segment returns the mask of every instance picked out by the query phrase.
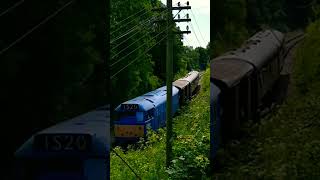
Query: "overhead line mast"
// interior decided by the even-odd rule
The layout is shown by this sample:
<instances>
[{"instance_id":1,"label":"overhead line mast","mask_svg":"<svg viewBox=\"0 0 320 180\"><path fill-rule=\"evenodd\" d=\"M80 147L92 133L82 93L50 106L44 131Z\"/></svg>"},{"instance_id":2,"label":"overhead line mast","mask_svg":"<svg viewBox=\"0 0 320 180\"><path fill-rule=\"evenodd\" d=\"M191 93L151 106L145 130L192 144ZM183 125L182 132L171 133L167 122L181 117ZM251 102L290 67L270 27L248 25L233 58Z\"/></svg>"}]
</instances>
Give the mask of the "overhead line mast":
<instances>
[{"instance_id":1,"label":"overhead line mast","mask_svg":"<svg viewBox=\"0 0 320 180\"><path fill-rule=\"evenodd\" d=\"M173 19L172 16L172 10L179 10L179 12L182 10L187 9L191 9L191 6L189 6L189 1L187 1L187 6L180 6L180 2L179 2L177 7L172 7L172 0L167 0L167 8L168 12L167 23L167 39L166 60L166 81L167 93L166 114L166 118L167 118L166 122L167 126L166 143L166 163L167 167L169 167L171 163L172 157L172 144L173 140L172 119L172 92L173 70L173 38L174 32L172 32L172 25L176 22L188 22L192 20L187 17L186 19ZM179 34L184 33L192 33L189 31L180 31Z\"/></svg>"}]
</instances>

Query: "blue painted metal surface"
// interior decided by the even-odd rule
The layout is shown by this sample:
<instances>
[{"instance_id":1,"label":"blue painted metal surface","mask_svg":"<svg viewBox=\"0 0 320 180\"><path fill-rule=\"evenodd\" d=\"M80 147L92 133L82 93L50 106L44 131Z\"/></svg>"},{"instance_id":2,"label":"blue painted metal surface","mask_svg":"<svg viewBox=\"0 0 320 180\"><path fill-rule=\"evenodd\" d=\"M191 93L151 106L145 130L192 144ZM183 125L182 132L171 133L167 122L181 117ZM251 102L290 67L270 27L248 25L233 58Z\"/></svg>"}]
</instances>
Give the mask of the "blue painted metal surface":
<instances>
[{"instance_id":1,"label":"blue painted metal surface","mask_svg":"<svg viewBox=\"0 0 320 180\"><path fill-rule=\"evenodd\" d=\"M156 130L166 125L166 86L162 87L138 97L120 104L115 110L119 114L127 112L136 112L120 118L114 122L115 127L121 127L121 125L144 125L144 137L146 134L147 127L153 128L151 129ZM179 89L173 86L172 90L173 102L172 110L173 114L178 110L179 106ZM124 137L120 136L116 128L115 130L116 134L115 139L117 142L130 141L134 141L139 139L139 137L128 137L130 136ZM140 108L133 110L127 110L121 107L124 105L130 105L135 103ZM144 117L143 120L138 120L138 116L139 112Z\"/></svg>"},{"instance_id":2,"label":"blue painted metal surface","mask_svg":"<svg viewBox=\"0 0 320 180\"><path fill-rule=\"evenodd\" d=\"M217 151L218 150L221 138L220 129L221 122L219 121L221 120L220 117L220 89L211 82L210 85L210 154L211 158L209 159L213 159L216 155Z\"/></svg>"},{"instance_id":3,"label":"blue painted metal surface","mask_svg":"<svg viewBox=\"0 0 320 180\"><path fill-rule=\"evenodd\" d=\"M17 179L44 179L48 180L53 179L78 179L84 180L109 179L110 173L109 167L110 137L110 106L106 105L84 114L50 127L35 134L24 143L15 153L16 165ZM90 148L86 151L76 151L79 149L62 146L63 143L67 144L72 141L63 139L70 136L78 137L86 136L90 137L90 141L80 141L84 143L90 142L82 146ZM45 137L47 143L50 136L54 137L61 142L54 142L61 149L54 151L52 149L38 148L37 143L34 141L41 136ZM46 143L43 147L49 147Z\"/></svg>"}]
</instances>

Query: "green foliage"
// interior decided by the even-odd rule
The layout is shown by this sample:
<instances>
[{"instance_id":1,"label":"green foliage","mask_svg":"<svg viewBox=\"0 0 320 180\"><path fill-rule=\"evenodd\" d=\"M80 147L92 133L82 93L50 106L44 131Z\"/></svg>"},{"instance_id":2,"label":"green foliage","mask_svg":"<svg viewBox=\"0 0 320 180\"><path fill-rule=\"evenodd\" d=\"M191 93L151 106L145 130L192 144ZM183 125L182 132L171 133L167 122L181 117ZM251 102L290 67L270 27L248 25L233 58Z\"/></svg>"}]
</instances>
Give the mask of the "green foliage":
<instances>
[{"instance_id":1,"label":"green foliage","mask_svg":"<svg viewBox=\"0 0 320 180\"><path fill-rule=\"evenodd\" d=\"M257 18L255 23L261 26L262 25L267 25L278 30L285 32L288 30L287 24L287 17L286 8L285 10L286 5L284 0L277 1L267 0L256 0L256 4L257 12L256 14Z\"/></svg>"},{"instance_id":2,"label":"green foliage","mask_svg":"<svg viewBox=\"0 0 320 180\"><path fill-rule=\"evenodd\" d=\"M316 87L314 87L318 82L318 78L320 74L320 62L316 59L320 59L320 49L319 51L320 43L320 37L319 33L320 23L320 19L316 22L311 24L307 29L307 37L303 43L302 46L307 48L300 48L298 49L296 54L297 60L295 68L295 77L298 88L300 92L304 93Z\"/></svg>"},{"instance_id":3,"label":"green foliage","mask_svg":"<svg viewBox=\"0 0 320 180\"><path fill-rule=\"evenodd\" d=\"M147 142L141 141L138 148L129 148L129 150L125 152L118 147L112 149L117 152L120 156L124 158L135 171L142 179L167 179L167 175L165 172L165 141L166 135L165 137L165 132L162 128L156 133L148 130L148 137L149 141ZM111 171L110 179L120 179L118 180L127 179L136 179L136 178L132 171L125 165L123 161L112 152L110 155L111 159L110 165Z\"/></svg>"},{"instance_id":4,"label":"green foliage","mask_svg":"<svg viewBox=\"0 0 320 180\"><path fill-rule=\"evenodd\" d=\"M213 33L213 42L212 46L213 48L210 54L211 58L218 56L227 51L239 46L249 35L246 26L246 19L247 15L246 8L246 4L245 0L235 0L226 2L222 0L214 1L213 10L212 9L213 15L214 23L212 27L215 27L212 29Z\"/></svg>"},{"instance_id":5,"label":"green foliage","mask_svg":"<svg viewBox=\"0 0 320 180\"><path fill-rule=\"evenodd\" d=\"M121 149L117 148L113 149L116 151L129 162L129 163L138 173L142 179L194 179L200 177L205 177L209 162L208 158L209 148L209 81L210 72L208 68L203 76L201 83L202 85L201 91L196 98L191 101L188 105L179 110L179 115L174 118L174 131L176 135L173 145L174 158L172 162L172 166L167 169L165 167L165 142L166 138L165 129L160 129L157 133L149 131L148 136L149 141L145 142L141 141L138 148L129 147L128 151L124 153ZM119 158L113 153L111 153L111 179L135 179L134 175Z\"/></svg>"},{"instance_id":6,"label":"green foliage","mask_svg":"<svg viewBox=\"0 0 320 180\"><path fill-rule=\"evenodd\" d=\"M153 24L149 24L145 22L153 17L162 18L160 12L150 11L152 6L150 0L127 0L123 1L117 0L112 0L111 3L111 56L112 58L110 62L111 66L111 74L115 74L130 63L135 60L135 62L126 68L113 79L111 83L112 89L112 103L114 107L122 102L135 97L159 87L164 84L166 77L166 51L165 30L166 24L162 22L158 22ZM173 43L173 71L175 79L183 76L188 73L191 69L196 69L203 68L205 63L203 52L201 58L195 50L183 46L182 40L183 35L175 35ZM126 36L121 36L133 27L138 28ZM161 1L152 1L159 6ZM133 17L129 16L136 13L139 13ZM151 47L149 52L144 51ZM177 26L172 28L177 30ZM124 21L127 17L131 18ZM141 12L142 8L146 10ZM157 35L161 32L165 32L159 35Z\"/></svg>"},{"instance_id":7,"label":"green foliage","mask_svg":"<svg viewBox=\"0 0 320 180\"><path fill-rule=\"evenodd\" d=\"M152 46L155 42L152 38L151 29L146 28L137 24L143 23L152 16L151 12L142 12L135 16L123 22L120 21L138 12L143 8L147 10L151 9L150 1L147 0L141 1L142 0L128 1L113 0L111 3L111 12L110 16L111 24L110 34L111 38L111 58L110 62L111 66L111 75L116 73L131 62L137 58L136 62L129 66L122 72L115 77L111 82L112 88L117 90L112 92L112 101L114 105L141 94L160 84L159 79L153 75L153 68L154 64L152 60L152 55L143 52ZM127 36L121 37L124 33L134 27L138 28L135 31ZM129 35L133 35L132 37L128 39Z\"/></svg>"},{"instance_id":8,"label":"green foliage","mask_svg":"<svg viewBox=\"0 0 320 180\"><path fill-rule=\"evenodd\" d=\"M88 111L106 103L107 99L106 94L106 72L104 68L106 49L106 34L105 30L106 22L106 11L104 3L100 3L93 4L86 1L75 1L55 16L28 35L1 55L0 60L1 73L0 77L2 84L0 100L9 108L5 111L11 114L11 119L18 119L11 122L18 122L21 128L17 129L16 137L23 139L29 136L36 131ZM69 1L64 0L60 1L49 1L45 3L39 0L25 2L8 13L2 16L3 26L2 31L5 35L1 38L0 47L1 50L30 30L54 12ZM12 6L12 1L1 1L1 12ZM11 124L9 130L16 126L16 124ZM16 113L18 105L20 113Z\"/></svg>"},{"instance_id":9,"label":"green foliage","mask_svg":"<svg viewBox=\"0 0 320 180\"><path fill-rule=\"evenodd\" d=\"M241 143L235 141L226 145L219 153L219 158L218 162L224 168L214 174L212 178L234 179L319 179L320 175L319 151L320 145L320 125L319 121L320 117L320 82L318 77L320 68L319 63L320 49L319 26L319 22L315 22L307 28L307 35L304 41L295 52L293 82L292 87L290 87L290 95L286 102L265 118L261 120L260 124L248 124L244 129L247 136L241 139Z\"/></svg>"},{"instance_id":10,"label":"green foliage","mask_svg":"<svg viewBox=\"0 0 320 180\"><path fill-rule=\"evenodd\" d=\"M220 55L225 52L233 49L239 46L247 39L249 35L246 28L243 26L236 25L236 24L231 22L226 24L225 23L224 32L222 33L217 33L216 39L213 43L214 48L213 48L211 57L215 57Z\"/></svg>"},{"instance_id":11,"label":"green foliage","mask_svg":"<svg viewBox=\"0 0 320 180\"><path fill-rule=\"evenodd\" d=\"M107 1L98 1L94 3L90 1L74 1L68 6L58 11L62 6L70 2L69 0L47 1L36 0L27 1L0 0L0 13L10 10L1 15L1 30L0 51L10 46L8 50L0 54L0 79L1 83L0 94L0 99L4 107L2 113L2 133L6 129L11 129L14 135L6 143L3 161L4 164L13 164L13 153L33 134L38 131L106 104L108 100L107 93L107 71L105 71L105 62L107 58L107 35L106 28L108 23L107 12L108 8ZM10 165L2 172L12 173ZM0 179L15 179L12 177L3 177L6 173L2 173ZM48 21L38 24L49 17ZM11 117L9 120L3 117ZM9 44L16 42L13 46ZM31 32L24 36L27 32Z\"/></svg>"}]
</instances>

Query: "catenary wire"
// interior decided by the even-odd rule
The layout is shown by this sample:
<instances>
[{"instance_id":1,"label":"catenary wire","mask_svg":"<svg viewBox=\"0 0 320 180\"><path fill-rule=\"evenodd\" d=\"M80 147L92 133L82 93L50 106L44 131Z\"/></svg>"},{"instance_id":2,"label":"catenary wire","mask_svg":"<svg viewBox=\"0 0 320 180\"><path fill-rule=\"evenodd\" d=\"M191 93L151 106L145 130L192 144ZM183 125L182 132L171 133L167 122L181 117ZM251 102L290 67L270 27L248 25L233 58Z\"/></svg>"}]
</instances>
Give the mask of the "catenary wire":
<instances>
[{"instance_id":1,"label":"catenary wire","mask_svg":"<svg viewBox=\"0 0 320 180\"><path fill-rule=\"evenodd\" d=\"M146 44L144 43L142 44L138 47L133 50L125 56L124 56L115 62L110 65L111 67L118 63L134 52L138 49L142 47L142 46ZM154 37L151 39L154 39L164 32L166 29L165 29L159 33Z\"/></svg>"},{"instance_id":2,"label":"catenary wire","mask_svg":"<svg viewBox=\"0 0 320 180\"><path fill-rule=\"evenodd\" d=\"M25 0L22 0L18 2L13 5L4 11L0 14L0 17L6 14L18 6L24 3Z\"/></svg>"},{"instance_id":3,"label":"catenary wire","mask_svg":"<svg viewBox=\"0 0 320 180\"><path fill-rule=\"evenodd\" d=\"M124 67L117 72L111 76L111 80L112 79L122 71L129 66L135 62L139 59L141 55L137 57L132 61ZM143 55L144 54L154 47L156 45L161 42L161 41L167 37L167 35L165 36L160 40L145 51L144 51Z\"/></svg>"},{"instance_id":4,"label":"catenary wire","mask_svg":"<svg viewBox=\"0 0 320 180\"><path fill-rule=\"evenodd\" d=\"M41 26L42 25L49 21L50 19L54 17L60 12L75 1L76 0L72 0L70 1L61 7L56 11L47 17L42 21L38 24L29 30L24 34L13 42L8 46L0 51L0 55L2 54L15 45L26 37Z\"/></svg>"},{"instance_id":5,"label":"catenary wire","mask_svg":"<svg viewBox=\"0 0 320 180\"><path fill-rule=\"evenodd\" d=\"M110 35L111 35L118 31L124 27L126 27L126 25L127 25L135 20L136 20L137 16L136 18L131 20L132 21L128 21L128 22L121 25L119 25L121 26L116 29L112 31L111 31ZM144 9L143 10L147 11L142 14L137 17L140 17L144 15L149 12L150 11L148 11ZM119 24L121 23L116 23Z\"/></svg>"},{"instance_id":6,"label":"catenary wire","mask_svg":"<svg viewBox=\"0 0 320 180\"><path fill-rule=\"evenodd\" d=\"M139 24L139 23L124 33L122 35L118 36L114 39L110 41L111 44L118 40L134 31L138 27L145 24L149 22L156 17L158 16L154 16L152 17L151 17L141 24ZM161 13L160 11L160 14L165 11L164 9Z\"/></svg>"},{"instance_id":7,"label":"catenary wire","mask_svg":"<svg viewBox=\"0 0 320 180\"><path fill-rule=\"evenodd\" d=\"M116 156L117 156L125 163L127 167L129 167L130 170L134 173L137 178L141 180L141 177L139 176L138 175L128 163L115 151L112 149L112 152L116 154Z\"/></svg>"},{"instance_id":8,"label":"catenary wire","mask_svg":"<svg viewBox=\"0 0 320 180\"><path fill-rule=\"evenodd\" d=\"M136 32L132 34L128 37L127 38L127 39L119 43L117 43L117 45L112 47L111 51L112 50L115 49L125 42L130 38L137 34L138 33L140 32L138 31L136 31ZM144 24L150 25L150 23L153 21L147 21L142 24L140 25L146 25ZM148 22L149 24L147 24Z\"/></svg>"},{"instance_id":9,"label":"catenary wire","mask_svg":"<svg viewBox=\"0 0 320 180\"><path fill-rule=\"evenodd\" d=\"M195 22L199 32L200 32L200 35L204 43L206 42L204 39L200 29L198 25L196 17L193 12L194 11L190 10Z\"/></svg>"}]
</instances>

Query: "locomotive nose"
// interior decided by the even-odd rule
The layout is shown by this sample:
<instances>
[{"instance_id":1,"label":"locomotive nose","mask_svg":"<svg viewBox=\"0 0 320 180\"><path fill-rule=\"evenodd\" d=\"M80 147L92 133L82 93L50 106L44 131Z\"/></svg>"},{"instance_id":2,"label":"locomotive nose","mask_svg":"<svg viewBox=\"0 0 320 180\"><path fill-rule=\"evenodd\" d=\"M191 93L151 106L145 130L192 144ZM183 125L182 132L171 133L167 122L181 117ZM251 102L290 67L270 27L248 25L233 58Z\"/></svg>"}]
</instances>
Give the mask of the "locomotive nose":
<instances>
[{"instance_id":1,"label":"locomotive nose","mask_svg":"<svg viewBox=\"0 0 320 180\"><path fill-rule=\"evenodd\" d=\"M115 125L115 136L118 137L144 137L144 126L142 125Z\"/></svg>"}]
</instances>

